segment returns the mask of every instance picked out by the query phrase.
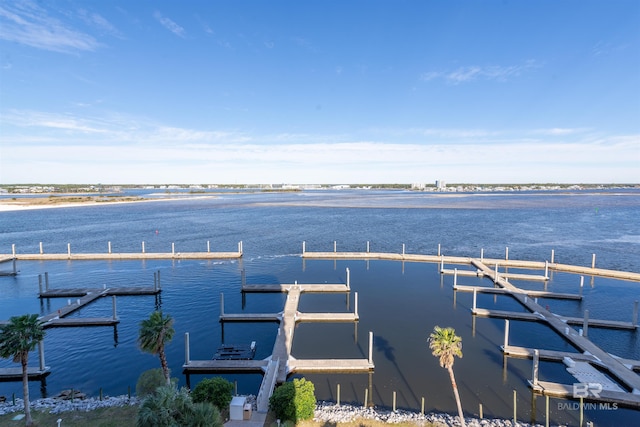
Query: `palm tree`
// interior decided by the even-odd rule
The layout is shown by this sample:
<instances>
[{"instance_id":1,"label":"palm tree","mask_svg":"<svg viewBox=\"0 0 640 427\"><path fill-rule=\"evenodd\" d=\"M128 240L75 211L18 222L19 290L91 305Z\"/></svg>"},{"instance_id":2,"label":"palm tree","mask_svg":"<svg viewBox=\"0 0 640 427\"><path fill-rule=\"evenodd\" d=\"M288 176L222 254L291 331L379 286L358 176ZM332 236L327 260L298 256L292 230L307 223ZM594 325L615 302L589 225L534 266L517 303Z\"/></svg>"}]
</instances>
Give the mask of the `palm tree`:
<instances>
[{"instance_id":1,"label":"palm tree","mask_svg":"<svg viewBox=\"0 0 640 427\"><path fill-rule=\"evenodd\" d=\"M459 395L453 371L454 357L458 357L462 358L462 338L456 335L454 328L449 327L445 328L435 326L433 331L428 338L429 348L431 349L434 356L439 358L440 366L447 369L449 373L458 410L461 424L464 427L466 426Z\"/></svg>"},{"instance_id":2,"label":"palm tree","mask_svg":"<svg viewBox=\"0 0 640 427\"><path fill-rule=\"evenodd\" d=\"M31 418L30 409L28 378L28 358L29 352L34 350L37 344L44 339L45 332L37 314L27 315L11 317L8 323L0 328L0 357L5 358L12 358L15 363L20 362L22 367L23 394L24 400L25 420L26 426L30 426L34 423Z\"/></svg>"},{"instance_id":3,"label":"palm tree","mask_svg":"<svg viewBox=\"0 0 640 427\"><path fill-rule=\"evenodd\" d=\"M138 342L141 349L146 352L158 355L160 359L161 365L167 384L171 386L170 373L165 353L165 344L169 342L173 338L175 331L173 327L173 318L169 315L163 316L160 311L154 311L149 318L141 322L140 327Z\"/></svg>"}]
</instances>

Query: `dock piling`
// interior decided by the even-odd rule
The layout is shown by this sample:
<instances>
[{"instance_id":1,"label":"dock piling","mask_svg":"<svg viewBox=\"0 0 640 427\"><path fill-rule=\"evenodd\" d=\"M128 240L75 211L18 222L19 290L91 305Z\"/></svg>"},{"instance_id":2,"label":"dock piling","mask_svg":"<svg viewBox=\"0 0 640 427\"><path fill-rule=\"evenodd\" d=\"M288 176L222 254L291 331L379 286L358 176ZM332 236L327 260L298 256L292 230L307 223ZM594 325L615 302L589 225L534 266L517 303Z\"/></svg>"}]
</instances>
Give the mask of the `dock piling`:
<instances>
[{"instance_id":1,"label":"dock piling","mask_svg":"<svg viewBox=\"0 0 640 427\"><path fill-rule=\"evenodd\" d=\"M481 248L480 257L481 262L483 262L484 258L484 248Z\"/></svg>"},{"instance_id":2,"label":"dock piling","mask_svg":"<svg viewBox=\"0 0 640 427\"><path fill-rule=\"evenodd\" d=\"M43 244L41 241L39 244L40 251L40 255L41 254L45 253L43 251Z\"/></svg>"},{"instance_id":3,"label":"dock piling","mask_svg":"<svg viewBox=\"0 0 640 427\"><path fill-rule=\"evenodd\" d=\"M41 294L43 293L42 284L42 275L40 274L38 275L39 289L39 293Z\"/></svg>"},{"instance_id":4,"label":"dock piling","mask_svg":"<svg viewBox=\"0 0 640 427\"><path fill-rule=\"evenodd\" d=\"M337 395L337 406L340 406L340 385L338 382L337 387L337 391L336 389Z\"/></svg>"},{"instance_id":5,"label":"dock piling","mask_svg":"<svg viewBox=\"0 0 640 427\"><path fill-rule=\"evenodd\" d=\"M505 260L508 260L509 258L509 248L507 247L505 247Z\"/></svg>"},{"instance_id":6,"label":"dock piling","mask_svg":"<svg viewBox=\"0 0 640 427\"><path fill-rule=\"evenodd\" d=\"M45 272L44 276L45 278L45 290L48 291L49 291L49 281L48 272Z\"/></svg>"},{"instance_id":7,"label":"dock piling","mask_svg":"<svg viewBox=\"0 0 640 427\"><path fill-rule=\"evenodd\" d=\"M370 251L370 243L371 242L367 241L366 246L366 253L369 253Z\"/></svg>"},{"instance_id":8,"label":"dock piling","mask_svg":"<svg viewBox=\"0 0 640 427\"><path fill-rule=\"evenodd\" d=\"M171 250L172 256L175 256L175 243L172 242L172 252Z\"/></svg>"},{"instance_id":9,"label":"dock piling","mask_svg":"<svg viewBox=\"0 0 640 427\"><path fill-rule=\"evenodd\" d=\"M347 289L350 289L350 269L348 268L346 268L346 285Z\"/></svg>"},{"instance_id":10,"label":"dock piling","mask_svg":"<svg viewBox=\"0 0 640 427\"><path fill-rule=\"evenodd\" d=\"M508 347L509 337L509 320L507 319L505 319L505 323L504 340L503 350L506 351Z\"/></svg>"},{"instance_id":11,"label":"dock piling","mask_svg":"<svg viewBox=\"0 0 640 427\"><path fill-rule=\"evenodd\" d=\"M368 388L365 388L364 397L364 405L363 405L365 409L367 407L368 397Z\"/></svg>"},{"instance_id":12,"label":"dock piling","mask_svg":"<svg viewBox=\"0 0 640 427\"><path fill-rule=\"evenodd\" d=\"M396 391L393 391L393 395L392 399L393 403L393 412L396 412Z\"/></svg>"},{"instance_id":13,"label":"dock piling","mask_svg":"<svg viewBox=\"0 0 640 427\"><path fill-rule=\"evenodd\" d=\"M112 252L111 241L108 241L108 253L111 254Z\"/></svg>"},{"instance_id":14,"label":"dock piling","mask_svg":"<svg viewBox=\"0 0 640 427\"><path fill-rule=\"evenodd\" d=\"M338 252L337 251L337 243L334 239L334 253Z\"/></svg>"},{"instance_id":15,"label":"dock piling","mask_svg":"<svg viewBox=\"0 0 640 427\"><path fill-rule=\"evenodd\" d=\"M71 258L71 246L69 242L67 245L67 253L69 258Z\"/></svg>"},{"instance_id":16,"label":"dock piling","mask_svg":"<svg viewBox=\"0 0 640 427\"><path fill-rule=\"evenodd\" d=\"M112 295L112 304L113 316L113 320L117 320L117 313L116 296L114 295Z\"/></svg>"},{"instance_id":17,"label":"dock piling","mask_svg":"<svg viewBox=\"0 0 640 427\"><path fill-rule=\"evenodd\" d=\"M224 294L222 293L220 293L220 313L221 319L224 315Z\"/></svg>"},{"instance_id":18,"label":"dock piling","mask_svg":"<svg viewBox=\"0 0 640 427\"><path fill-rule=\"evenodd\" d=\"M373 333L371 330L369 333L369 355L368 360L370 364L373 364Z\"/></svg>"},{"instance_id":19,"label":"dock piling","mask_svg":"<svg viewBox=\"0 0 640 427\"><path fill-rule=\"evenodd\" d=\"M402 253L403 257L405 254L405 250L406 246L403 242L402 247Z\"/></svg>"},{"instance_id":20,"label":"dock piling","mask_svg":"<svg viewBox=\"0 0 640 427\"><path fill-rule=\"evenodd\" d=\"M210 241L207 241L207 253L210 253Z\"/></svg>"},{"instance_id":21,"label":"dock piling","mask_svg":"<svg viewBox=\"0 0 640 427\"><path fill-rule=\"evenodd\" d=\"M185 332L185 365L189 365L190 363L190 347L189 336L189 332Z\"/></svg>"},{"instance_id":22,"label":"dock piling","mask_svg":"<svg viewBox=\"0 0 640 427\"><path fill-rule=\"evenodd\" d=\"M145 253L145 243L146 242L142 241L142 246L141 244L142 248L142 253Z\"/></svg>"},{"instance_id":23,"label":"dock piling","mask_svg":"<svg viewBox=\"0 0 640 427\"><path fill-rule=\"evenodd\" d=\"M40 371L43 372L46 370L45 360L44 349L44 341L42 340L38 342L39 362Z\"/></svg>"},{"instance_id":24,"label":"dock piling","mask_svg":"<svg viewBox=\"0 0 640 427\"><path fill-rule=\"evenodd\" d=\"M583 331L583 336L586 337L588 336L588 328L589 310L585 308L584 312Z\"/></svg>"},{"instance_id":25,"label":"dock piling","mask_svg":"<svg viewBox=\"0 0 640 427\"><path fill-rule=\"evenodd\" d=\"M15 244L12 244L12 254L15 259L16 256L16 251Z\"/></svg>"},{"instance_id":26,"label":"dock piling","mask_svg":"<svg viewBox=\"0 0 640 427\"><path fill-rule=\"evenodd\" d=\"M440 256L441 256L441 245L439 242L438 247L437 255Z\"/></svg>"},{"instance_id":27,"label":"dock piling","mask_svg":"<svg viewBox=\"0 0 640 427\"><path fill-rule=\"evenodd\" d=\"M535 348L533 356L532 375L532 383L533 387L536 387L538 383L539 360L539 350Z\"/></svg>"},{"instance_id":28,"label":"dock piling","mask_svg":"<svg viewBox=\"0 0 640 427\"><path fill-rule=\"evenodd\" d=\"M358 292L355 292L355 299L354 303L355 307L354 312L356 319L359 317L358 314Z\"/></svg>"},{"instance_id":29,"label":"dock piling","mask_svg":"<svg viewBox=\"0 0 640 427\"><path fill-rule=\"evenodd\" d=\"M476 312L477 300L477 290L475 287L473 290L473 300L472 313L474 313Z\"/></svg>"},{"instance_id":30,"label":"dock piling","mask_svg":"<svg viewBox=\"0 0 640 427\"><path fill-rule=\"evenodd\" d=\"M592 254L592 262L591 267L592 269L595 268L596 260L596 254L594 254L596 253Z\"/></svg>"},{"instance_id":31,"label":"dock piling","mask_svg":"<svg viewBox=\"0 0 640 427\"><path fill-rule=\"evenodd\" d=\"M555 251L553 248L551 251L551 258L550 262L552 263L556 262L554 260L555 253Z\"/></svg>"}]
</instances>

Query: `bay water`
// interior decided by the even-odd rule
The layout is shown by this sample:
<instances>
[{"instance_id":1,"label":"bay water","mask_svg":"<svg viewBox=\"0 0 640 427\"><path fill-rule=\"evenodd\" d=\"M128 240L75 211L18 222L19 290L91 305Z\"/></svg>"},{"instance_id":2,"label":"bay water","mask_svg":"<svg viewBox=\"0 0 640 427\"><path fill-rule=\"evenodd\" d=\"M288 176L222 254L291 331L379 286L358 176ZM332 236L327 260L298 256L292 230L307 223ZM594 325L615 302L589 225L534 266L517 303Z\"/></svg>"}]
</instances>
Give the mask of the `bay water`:
<instances>
[{"instance_id":1,"label":"bay water","mask_svg":"<svg viewBox=\"0 0 640 427\"><path fill-rule=\"evenodd\" d=\"M302 294L301 312L354 311L354 292L358 292L359 323L298 323L292 352L296 358L367 358L369 331L374 333L373 356L376 370L371 374L303 375L314 383L318 400L337 400L338 383L341 401L362 404L367 388L375 406L392 407L395 392L397 408L420 411L423 399L426 411L457 412L448 375L428 349L427 338L435 325L454 327L463 340L463 358L455 360L454 369L465 413L477 417L481 403L485 417L512 418L514 390L519 421L544 423L545 400L532 394L526 382L531 378L531 360L504 358L499 348L503 341L504 320L472 317L472 295L452 291L453 277L440 275L438 264L372 260L306 260L301 257L303 240L307 251L334 251L365 251L369 241L370 252L413 253L464 256L504 258L508 247L509 259L549 261L553 250L556 263L590 266L595 253L596 267L640 272L640 190L520 192L516 193L435 193L365 190L319 190L284 193L214 193L166 201L0 212L0 254L10 254L14 244L18 253L39 253L41 241L45 253L66 253L68 243L74 253L107 252L109 241L113 252L140 252L143 241L147 252L200 252L235 251L242 240L243 258L235 260L52 261L18 261L18 276L0 276L0 319L27 313L48 314L67 304L67 299L38 300L38 276L47 273L51 288L134 286L153 286L154 273L161 272L162 296L117 297L118 327L49 328L45 340L46 363L52 370L44 382L30 382L32 398L48 396L70 387L97 397L100 390L109 395L126 394L144 370L159 367L158 357L139 351L136 341L140 322L158 307L175 319L176 336L166 348L172 373L183 386L184 334L189 332L191 359L210 359L221 342L242 344L257 341L256 359L269 357L277 332L276 323L219 323L221 293L228 313L282 311L285 294L240 294L242 270L248 283L344 283L350 269L352 295ZM579 318L587 308L591 318L631 321L634 301L640 299L640 283L586 276L583 301L542 300L553 312ZM551 350L576 351L544 324L511 320L509 344ZM590 339L602 348L623 358L640 359L639 332L589 328ZM584 416L598 425L633 425L640 416L638 410L591 408ZM551 423L578 425L579 411L562 399L550 399ZM549 291L579 293L580 276L555 272L546 286ZM478 294L478 307L519 311L524 310L510 297ZM561 363L541 362L540 380L575 383ZM224 377L238 383L238 393L256 394L262 378L258 374L229 374ZM105 297L83 308L75 317L109 317L112 312L112 300ZM0 382L0 396L22 395L20 382ZM487 285L486 281L473 277L458 277L458 284ZM516 286L542 290L543 283L512 280ZM192 375L192 387L202 378L213 375ZM7 359L0 361L0 367L17 366ZM39 363L36 351L29 357L32 365ZM9 271L12 263L4 263L0 271Z\"/></svg>"}]
</instances>

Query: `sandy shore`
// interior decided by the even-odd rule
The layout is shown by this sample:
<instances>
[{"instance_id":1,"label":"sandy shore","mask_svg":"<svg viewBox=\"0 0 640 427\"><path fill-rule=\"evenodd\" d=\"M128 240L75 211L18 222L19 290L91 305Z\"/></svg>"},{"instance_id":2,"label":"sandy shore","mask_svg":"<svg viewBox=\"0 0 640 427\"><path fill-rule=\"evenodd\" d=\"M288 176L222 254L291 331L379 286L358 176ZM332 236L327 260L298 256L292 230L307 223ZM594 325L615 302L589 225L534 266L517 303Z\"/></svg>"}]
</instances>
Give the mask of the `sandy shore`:
<instances>
[{"instance_id":1,"label":"sandy shore","mask_svg":"<svg viewBox=\"0 0 640 427\"><path fill-rule=\"evenodd\" d=\"M213 195L196 195L190 194L188 195L164 196L156 198L123 197L121 198L104 198L93 196L86 196L82 195L72 196L22 198L0 199L0 212L21 211L40 209L65 208L75 207L98 206L107 206L119 204L161 202L183 200L206 199L218 197Z\"/></svg>"}]
</instances>

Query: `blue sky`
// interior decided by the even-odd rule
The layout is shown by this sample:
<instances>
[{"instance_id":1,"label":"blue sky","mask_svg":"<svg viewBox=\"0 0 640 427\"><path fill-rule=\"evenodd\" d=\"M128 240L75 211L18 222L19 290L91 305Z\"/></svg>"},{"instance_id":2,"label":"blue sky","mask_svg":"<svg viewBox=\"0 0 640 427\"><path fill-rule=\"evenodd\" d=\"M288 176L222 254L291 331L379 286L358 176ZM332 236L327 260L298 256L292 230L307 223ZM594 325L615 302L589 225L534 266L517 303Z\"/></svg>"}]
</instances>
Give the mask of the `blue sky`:
<instances>
[{"instance_id":1,"label":"blue sky","mask_svg":"<svg viewBox=\"0 0 640 427\"><path fill-rule=\"evenodd\" d=\"M45 1L0 0L0 183L431 183L438 179L451 183L640 183L640 1L576 1L374 1Z\"/></svg>"}]
</instances>

